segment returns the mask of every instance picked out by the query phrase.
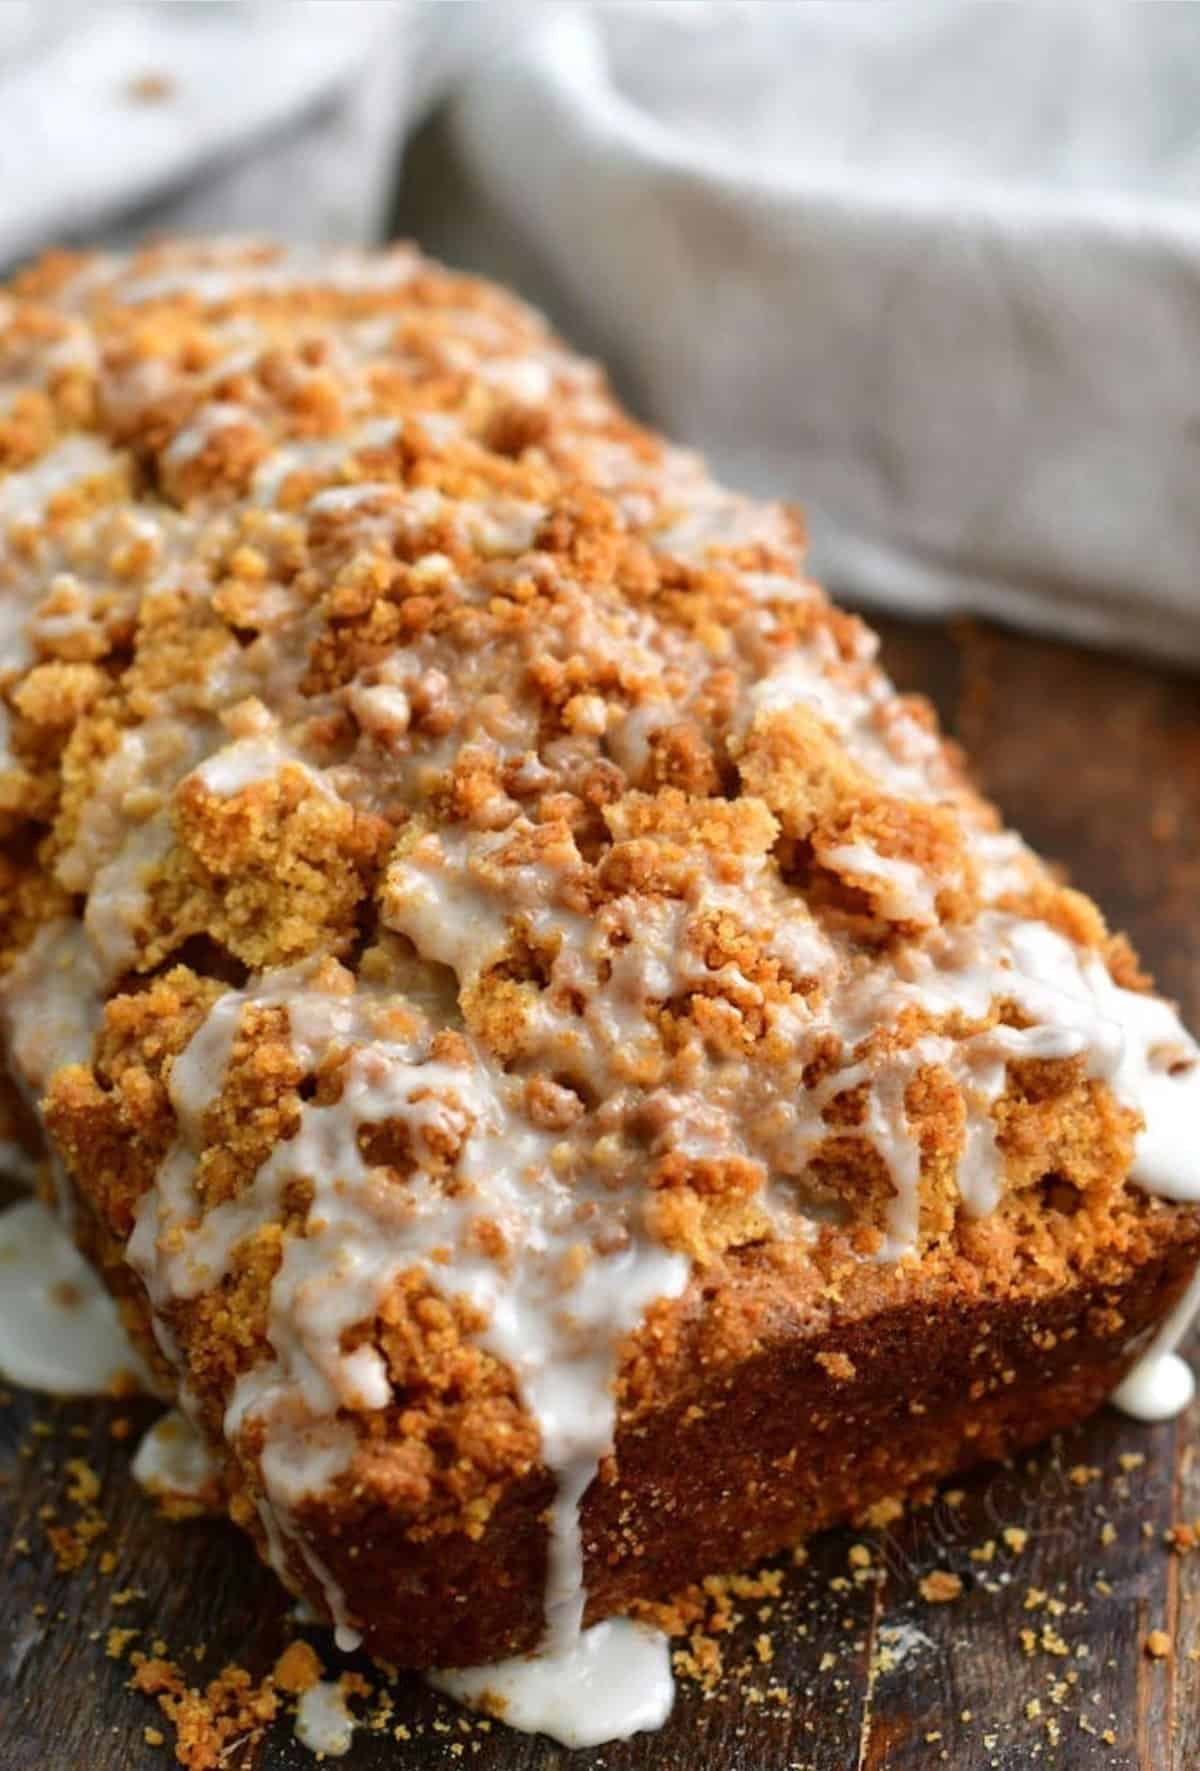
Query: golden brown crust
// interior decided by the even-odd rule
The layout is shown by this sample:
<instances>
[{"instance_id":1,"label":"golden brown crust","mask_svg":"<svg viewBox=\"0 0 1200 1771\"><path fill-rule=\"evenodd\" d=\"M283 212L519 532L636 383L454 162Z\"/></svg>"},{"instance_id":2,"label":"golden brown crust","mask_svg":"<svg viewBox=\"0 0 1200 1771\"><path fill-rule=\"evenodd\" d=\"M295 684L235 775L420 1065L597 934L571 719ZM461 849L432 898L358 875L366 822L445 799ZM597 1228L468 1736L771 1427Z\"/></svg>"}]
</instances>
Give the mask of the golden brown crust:
<instances>
[{"instance_id":1,"label":"golden brown crust","mask_svg":"<svg viewBox=\"0 0 1200 1771\"><path fill-rule=\"evenodd\" d=\"M584 1505L583 1522L590 1619L642 1607L721 1567L740 1568L835 1523L862 1522L878 1502L900 1502L953 1471L1010 1455L1081 1419L1105 1401L1129 1365L1130 1349L1176 1300L1200 1251L1200 1226L1157 1208L1126 1229L1110 1253L1094 1255L1088 1236L1060 1231L1065 1265L1050 1273L1015 1265L1020 1278L983 1280L968 1260L849 1288L837 1302L809 1291L746 1250L712 1283L653 1323L627 1369L627 1387L644 1385ZM552 1482L536 1470L509 1483L482 1532L416 1543L388 1504L368 1489L334 1509L314 1509L306 1520L320 1555L356 1594L368 1644L382 1658L416 1666L477 1664L536 1647L542 1630L541 1571ZM398 1583L405 1596L402 1620L392 1606Z\"/></svg>"}]
</instances>

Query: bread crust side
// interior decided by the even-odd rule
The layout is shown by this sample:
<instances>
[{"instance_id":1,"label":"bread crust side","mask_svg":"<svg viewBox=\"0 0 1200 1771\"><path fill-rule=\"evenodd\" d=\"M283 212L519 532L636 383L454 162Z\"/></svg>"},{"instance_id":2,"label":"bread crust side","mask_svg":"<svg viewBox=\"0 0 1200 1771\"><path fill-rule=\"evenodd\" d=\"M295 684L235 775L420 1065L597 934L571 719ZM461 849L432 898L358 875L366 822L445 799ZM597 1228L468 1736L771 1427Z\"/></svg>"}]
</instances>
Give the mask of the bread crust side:
<instances>
[{"instance_id":1,"label":"bread crust side","mask_svg":"<svg viewBox=\"0 0 1200 1771\"><path fill-rule=\"evenodd\" d=\"M694 1360L711 1327L712 1298L693 1290L676 1311L678 1336L659 1373L657 1398L623 1419L616 1446L582 1505L589 1621L667 1597L705 1574L742 1568L825 1527L861 1518L880 1499L908 1497L932 1481L1016 1452L1082 1420L1101 1406L1182 1291L1200 1254L1200 1210L1152 1206L1125 1254L1095 1247L1073 1277L1014 1285L1005 1296L968 1295L955 1271L893 1273L869 1296L836 1306L799 1295L746 1250L725 1276L721 1305L760 1315L762 1332L746 1357L713 1367ZM406 1667L470 1665L533 1649L541 1636L547 1510L555 1493L552 1477L538 1472L511 1484L477 1540L457 1532L419 1542L381 1508L313 1508L303 1518L308 1541L347 1594L372 1652ZM310 1577L303 1582L314 1605L323 1599Z\"/></svg>"}]
</instances>

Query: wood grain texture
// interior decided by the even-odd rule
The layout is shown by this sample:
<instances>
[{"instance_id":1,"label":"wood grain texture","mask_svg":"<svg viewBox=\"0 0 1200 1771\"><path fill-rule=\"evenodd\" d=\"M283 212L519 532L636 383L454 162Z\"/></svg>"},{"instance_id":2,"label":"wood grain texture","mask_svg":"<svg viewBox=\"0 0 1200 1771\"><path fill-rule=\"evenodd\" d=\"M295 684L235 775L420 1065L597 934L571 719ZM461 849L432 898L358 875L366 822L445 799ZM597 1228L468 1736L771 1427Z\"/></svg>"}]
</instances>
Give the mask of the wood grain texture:
<instances>
[{"instance_id":1,"label":"wood grain texture","mask_svg":"<svg viewBox=\"0 0 1200 1771\"><path fill-rule=\"evenodd\" d=\"M752 1604L725 1657L750 1669L708 1697L686 1683L663 1733L580 1755L500 1730L460 1732L456 1713L410 1680L396 1685L395 1714L415 1735L406 1743L361 1731L345 1764L352 1771L472 1765L483 1771L711 1771L1023 1771L1046 1763L1074 1771L1195 1771L1200 1755L1200 1631L1200 1556L1171 1556L1161 1541L1169 1526L1200 1519L1200 1409L1171 1427L1135 1428L1106 1411L1065 1442L1009 1469L984 1471L886 1534L865 1535L882 1578L851 1579L849 1533L824 1535L764 1618ZM154 1416L151 1405L59 1404L17 1393L0 1411L0 1765L6 1771L162 1771L170 1756L141 1737L161 1720L150 1701L125 1689L128 1667L105 1656L108 1629L137 1627L147 1648L158 1637L202 1680L232 1658L265 1672L289 1635L284 1597L234 1528L206 1521L173 1526L157 1520L128 1477L131 1438L113 1440L112 1420L126 1414L138 1429ZM884 620L885 659L898 681L929 693L1010 820L1099 899L1193 1021L1200 1020L1200 691L1194 679L983 626L932 626ZM63 1465L82 1455L101 1477L106 1531L82 1571L57 1574L39 1511L50 1504L69 1520ZM229 1752L231 1771L310 1771L286 1721ZM935 1568L959 1573L965 1590L952 1604L931 1604L920 1595L920 1579ZM1152 1627L1172 1634L1172 1659L1151 1662L1142 1645ZM759 1665L755 1637L770 1635L774 1659ZM1001 1537L1014 1526L1028 1534L1019 1555ZM98 1572L103 1549L117 1558L111 1574Z\"/></svg>"}]
</instances>

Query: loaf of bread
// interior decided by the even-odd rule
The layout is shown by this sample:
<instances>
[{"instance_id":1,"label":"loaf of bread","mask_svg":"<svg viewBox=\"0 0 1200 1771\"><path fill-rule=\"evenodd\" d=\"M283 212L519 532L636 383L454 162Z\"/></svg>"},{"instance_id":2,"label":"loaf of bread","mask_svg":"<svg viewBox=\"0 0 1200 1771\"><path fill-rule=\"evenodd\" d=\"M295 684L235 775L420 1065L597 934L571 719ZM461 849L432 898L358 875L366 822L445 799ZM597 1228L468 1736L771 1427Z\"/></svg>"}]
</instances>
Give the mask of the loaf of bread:
<instances>
[{"instance_id":1,"label":"loaf of bread","mask_svg":"<svg viewBox=\"0 0 1200 1771\"><path fill-rule=\"evenodd\" d=\"M699 461L627 420L592 365L572 355L517 301L400 248L363 256L214 241L41 261L0 298L0 888L5 1133L31 1150L169 1388L221 1455L230 1510L285 1581L342 1630L402 1666L453 1666L570 1642L579 1629L1074 1422L1105 1399L1184 1291L1200 1250L1200 1074L1195 1046L1097 910L1003 829L923 703L896 693L876 665L874 638L804 576L799 518L716 486Z\"/></svg>"}]
</instances>

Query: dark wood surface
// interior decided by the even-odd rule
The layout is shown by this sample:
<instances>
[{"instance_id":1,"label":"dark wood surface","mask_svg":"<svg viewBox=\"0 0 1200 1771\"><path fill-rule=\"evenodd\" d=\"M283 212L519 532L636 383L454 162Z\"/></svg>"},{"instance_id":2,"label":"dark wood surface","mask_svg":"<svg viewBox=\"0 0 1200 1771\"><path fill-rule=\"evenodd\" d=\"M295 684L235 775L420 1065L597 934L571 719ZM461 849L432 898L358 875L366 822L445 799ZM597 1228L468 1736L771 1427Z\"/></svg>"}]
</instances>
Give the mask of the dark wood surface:
<instances>
[{"instance_id":1,"label":"dark wood surface","mask_svg":"<svg viewBox=\"0 0 1200 1771\"><path fill-rule=\"evenodd\" d=\"M787 1569L783 1596L765 1621L751 1613L726 1648L727 1662L755 1664L708 1696L684 1683L670 1724L658 1735L580 1755L502 1730L459 1732L457 1713L408 1680L395 1687L395 1719L409 1725L412 1741L360 1732L347 1768L473 1765L484 1771L666 1771L916 1771L943 1764L962 1771L1021 1771L1041 1765L1126 1771L1193 1771L1200 1762L1200 1557L1170 1554L1162 1541L1168 1527L1200 1518L1200 1409L1176 1424L1152 1429L1129 1425L1110 1412L1018 1468L986 1471L965 1482L956 1505L943 1499L886 1534L829 1534L813 1545L807 1567ZM138 1627L146 1647L159 1637L200 1682L231 1658L266 1672L289 1635L284 1598L232 1526L160 1522L127 1474L131 1445L111 1438L113 1418L124 1413L139 1427L154 1416L151 1405L61 1404L17 1392L0 1410L0 1771L140 1771L172 1760L141 1737L161 1720L149 1699L125 1689L129 1669L104 1653L110 1627ZM1195 678L979 626L945 627L883 622L886 659L899 682L929 692L1010 820L1097 896L1194 1021L1200 1018L1200 687ZM81 1455L100 1474L107 1529L80 1572L56 1573L41 1508L69 1521L79 1510L65 1499L65 1460ZM282 1720L265 1736L236 1743L225 1762L236 1771L299 1771L313 1764ZM934 1568L961 1574L964 1591L952 1604L927 1603L919 1580ZM884 1577L853 1584L847 1551L866 1540ZM1152 1661L1143 1643L1154 1628L1171 1636L1172 1657ZM757 1665L755 1636L771 1635L774 1661ZM1019 1555L1002 1542L1006 1526L1029 1534Z\"/></svg>"}]
</instances>

